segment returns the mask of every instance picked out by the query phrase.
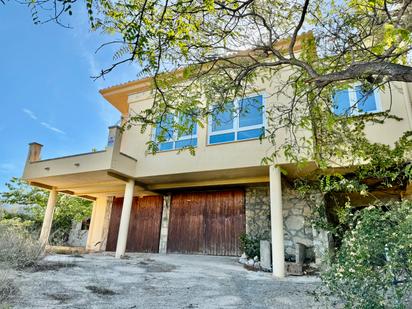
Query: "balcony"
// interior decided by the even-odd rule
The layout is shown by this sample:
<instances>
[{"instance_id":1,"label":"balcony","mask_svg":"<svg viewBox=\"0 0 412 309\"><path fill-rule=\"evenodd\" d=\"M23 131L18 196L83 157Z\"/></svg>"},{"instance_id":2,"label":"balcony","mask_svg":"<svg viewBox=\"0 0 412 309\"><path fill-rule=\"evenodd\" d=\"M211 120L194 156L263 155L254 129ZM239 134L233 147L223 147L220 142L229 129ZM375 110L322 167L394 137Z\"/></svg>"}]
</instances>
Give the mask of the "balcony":
<instances>
[{"instance_id":1,"label":"balcony","mask_svg":"<svg viewBox=\"0 0 412 309\"><path fill-rule=\"evenodd\" d=\"M31 143L29 147L29 152L23 175L23 179L27 181L32 185L48 189L55 188L61 192L91 198L100 194L105 194L109 193L114 194L124 191L124 185L127 180L134 177L137 160L119 151L122 137L121 129L117 126L109 127L108 143L105 150L92 152L49 159L41 160L41 156L42 145L35 143Z\"/></svg>"}]
</instances>

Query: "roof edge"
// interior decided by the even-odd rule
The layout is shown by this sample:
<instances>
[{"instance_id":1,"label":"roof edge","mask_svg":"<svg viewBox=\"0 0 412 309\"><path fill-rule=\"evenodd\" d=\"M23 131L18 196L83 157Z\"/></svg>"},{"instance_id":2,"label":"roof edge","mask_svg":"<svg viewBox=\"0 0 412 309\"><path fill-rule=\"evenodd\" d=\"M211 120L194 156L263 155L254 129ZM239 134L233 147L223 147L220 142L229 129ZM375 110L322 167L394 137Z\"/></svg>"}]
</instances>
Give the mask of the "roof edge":
<instances>
[{"instance_id":1,"label":"roof edge","mask_svg":"<svg viewBox=\"0 0 412 309\"><path fill-rule=\"evenodd\" d=\"M138 79L122 83L105 88L99 90L99 93L120 112L123 114L128 114L128 96L133 93L137 93L146 91L151 89L153 77L151 76L140 79ZM298 35L295 45L294 51L298 51L302 49L302 44L303 39L313 36L313 32L309 31ZM286 39L279 40L276 44L280 50L286 49L289 42L290 42L291 38L284 38ZM184 70L181 68L175 70L171 72L164 72L167 74L176 74ZM253 51L254 50L246 50L238 53L240 56Z\"/></svg>"}]
</instances>

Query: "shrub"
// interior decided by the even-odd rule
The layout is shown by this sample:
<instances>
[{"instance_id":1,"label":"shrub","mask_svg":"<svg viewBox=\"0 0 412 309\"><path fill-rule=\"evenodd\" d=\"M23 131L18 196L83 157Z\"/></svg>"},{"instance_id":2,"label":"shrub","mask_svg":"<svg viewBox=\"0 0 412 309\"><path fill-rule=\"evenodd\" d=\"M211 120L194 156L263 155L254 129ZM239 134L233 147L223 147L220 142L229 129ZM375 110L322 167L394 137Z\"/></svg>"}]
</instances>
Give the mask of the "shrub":
<instances>
[{"instance_id":1,"label":"shrub","mask_svg":"<svg viewBox=\"0 0 412 309\"><path fill-rule=\"evenodd\" d=\"M6 271L2 270L0 270L0 308L7 308L7 304L13 301L14 297L15 298L19 291L17 287L13 282L8 276Z\"/></svg>"},{"instance_id":2,"label":"shrub","mask_svg":"<svg viewBox=\"0 0 412 309\"><path fill-rule=\"evenodd\" d=\"M243 233L240 237L240 248L249 258L253 258L257 255L260 259L260 243L261 237L253 235L249 235L245 233Z\"/></svg>"},{"instance_id":3,"label":"shrub","mask_svg":"<svg viewBox=\"0 0 412 309\"><path fill-rule=\"evenodd\" d=\"M17 220L2 220L0 223L0 264L3 264L7 267L18 269L33 266L41 257L43 253L43 249L38 241L33 238L25 228L23 223Z\"/></svg>"},{"instance_id":4,"label":"shrub","mask_svg":"<svg viewBox=\"0 0 412 309\"><path fill-rule=\"evenodd\" d=\"M5 214L9 219L13 217L19 217L25 221L31 221L30 230L39 234L41 228L48 199L49 193L45 190L31 186L23 180L16 178L12 178L6 185L9 191L4 192L0 192L0 203L26 205L24 214L20 213L16 214ZM63 244L68 240L69 235L72 225L72 221L80 222L90 217L92 209L92 202L76 197L71 196L59 193L54 213L51 234L49 239L49 243L58 245Z\"/></svg>"},{"instance_id":5,"label":"shrub","mask_svg":"<svg viewBox=\"0 0 412 309\"><path fill-rule=\"evenodd\" d=\"M334 257L330 261L329 269L322 274L322 279L331 292L342 299L348 308L385 308L389 307L400 308L406 307L407 299L412 288L412 202L407 201L383 207L370 206L359 211L353 215L349 216L348 222L350 229L344 234L342 244Z\"/></svg>"}]
</instances>

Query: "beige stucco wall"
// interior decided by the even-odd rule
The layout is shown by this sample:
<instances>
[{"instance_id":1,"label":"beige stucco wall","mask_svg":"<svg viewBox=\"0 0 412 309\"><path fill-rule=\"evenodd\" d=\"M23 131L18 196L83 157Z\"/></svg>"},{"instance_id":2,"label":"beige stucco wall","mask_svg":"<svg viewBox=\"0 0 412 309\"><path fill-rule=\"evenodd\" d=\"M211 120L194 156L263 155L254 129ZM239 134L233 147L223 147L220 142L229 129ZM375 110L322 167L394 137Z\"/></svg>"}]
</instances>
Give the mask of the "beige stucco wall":
<instances>
[{"instance_id":1,"label":"beige stucco wall","mask_svg":"<svg viewBox=\"0 0 412 309\"><path fill-rule=\"evenodd\" d=\"M405 87L402 87L402 83L392 83L390 90L388 86L383 90L379 91L382 110L391 110L391 114L392 114L404 119L401 122L394 119L388 119L382 124L369 124L365 129L366 134L371 141L376 142L389 144L394 142L405 132L412 129L410 125L410 119L411 115L408 114L407 104L412 105L412 102L407 102L407 95L404 94ZM409 93L412 93L412 84L409 87Z\"/></svg>"},{"instance_id":2,"label":"beige stucco wall","mask_svg":"<svg viewBox=\"0 0 412 309\"><path fill-rule=\"evenodd\" d=\"M208 145L208 128L206 120L204 127L198 126L198 144L194 157L186 150L179 153L178 150L160 152L155 155L147 154L147 143L152 137L152 130L148 129L142 135L140 126L125 130L121 138L118 130L110 129L111 134L117 134L113 146L107 147L105 151L27 163L24 172L23 178L34 183L45 185L49 188L54 187L61 191L66 190L78 195L118 194L123 192L124 178L136 178L138 185L142 183L142 190L160 189L159 186L177 184L181 187L188 187L188 183L202 183L202 185L213 185L212 181L233 181L233 183L254 183L263 182L258 177L268 177L268 173L261 164L263 158L271 155L275 150L274 146L267 140L251 140L212 145ZM371 141L390 144L396 141L404 132L412 129L411 103L405 95L405 83L392 83L390 89L380 90L380 101L382 110L391 109L392 114L404 119L400 121L388 119L382 124L371 124L366 127L366 132ZM280 84L275 80L272 84L268 81L254 86L263 97L266 110L270 110L272 106L287 105L288 99L273 95L275 87ZM137 113L152 106L152 99L149 91L128 95L129 114ZM285 144L286 132L277 132L277 145ZM280 155L276 163L281 164L289 162ZM300 136L309 135L309 131L299 132ZM409 84L409 93L412 94L412 84ZM121 177L113 177L113 173ZM342 166L348 165L343 162Z\"/></svg>"},{"instance_id":3,"label":"beige stucco wall","mask_svg":"<svg viewBox=\"0 0 412 309\"><path fill-rule=\"evenodd\" d=\"M175 150L160 152L155 155L146 154L147 142L152 138L152 131L148 130L143 134L140 133L140 127L134 127L124 132L121 147L121 151L137 159L135 176L140 177L207 171L223 169L234 169L238 168L260 166L262 158L271 155L275 148L266 140L261 141L257 140L242 141L216 145L207 145L207 132L208 128L207 124L202 128L198 125L198 143L195 156L190 155L188 151L179 152ZM390 89L380 90L380 103L383 110L391 109L393 114L404 119L400 121L389 119L383 124L371 124L366 127L366 132L371 141L390 144L397 140L405 131L411 130L406 104L410 104L404 95L401 83L393 83ZM151 94L147 92L129 95L129 109L132 114L151 107L152 103ZM268 83L255 85L261 91L267 111L273 104L287 104L286 99L278 98L272 95L273 84ZM279 144L285 142L285 134L278 134L277 140ZM277 163L288 163L285 158L279 157Z\"/></svg>"}]
</instances>

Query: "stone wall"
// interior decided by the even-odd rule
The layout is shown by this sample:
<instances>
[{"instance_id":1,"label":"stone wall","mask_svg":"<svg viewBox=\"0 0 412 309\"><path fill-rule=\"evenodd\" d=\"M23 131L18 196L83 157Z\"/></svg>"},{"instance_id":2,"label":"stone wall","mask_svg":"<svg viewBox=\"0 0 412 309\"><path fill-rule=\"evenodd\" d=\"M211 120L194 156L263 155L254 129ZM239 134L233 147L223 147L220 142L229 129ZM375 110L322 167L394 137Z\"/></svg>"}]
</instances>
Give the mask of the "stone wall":
<instances>
[{"instance_id":1,"label":"stone wall","mask_svg":"<svg viewBox=\"0 0 412 309\"><path fill-rule=\"evenodd\" d=\"M249 235L269 240L271 231L270 222L270 205L269 186L260 186L258 187L250 187L246 188L245 193L245 204L246 226L246 233Z\"/></svg>"},{"instance_id":2,"label":"stone wall","mask_svg":"<svg viewBox=\"0 0 412 309\"><path fill-rule=\"evenodd\" d=\"M310 203L298 196L297 192L291 189L286 184L282 184L284 232L285 248L285 256L287 260L295 261L296 245L298 242L309 248L306 251L306 257L312 260L319 260L319 255L323 255L328 247L327 238L326 241L324 233L314 230L311 223L311 212ZM247 187L245 194L246 233L264 239L270 240L270 202L269 185L264 186L255 186ZM320 196L313 193L309 198L314 202L319 202Z\"/></svg>"},{"instance_id":3,"label":"stone wall","mask_svg":"<svg viewBox=\"0 0 412 309\"><path fill-rule=\"evenodd\" d=\"M87 242L88 232L88 230L82 230L82 222L80 222L72 221L72 225L67 243L67 245L77 247L85 247Z\"/></svg>"},{"instance_id":4,"label":"stone wall","mask_svg":"<svg viewBox=\"0 0 412 309\"><path fill-rule=\"evenodd\" d=\"M284 233L285 247L285 257L289 260L295 261L296 243L304 244L307 248L306 253L306 258L314 259L312 226L310 217L311 215L311 209L307 201L299 197L296 191L291 190L285 186L282 187L283 205Z\"/></svg>"}]
</instances>

